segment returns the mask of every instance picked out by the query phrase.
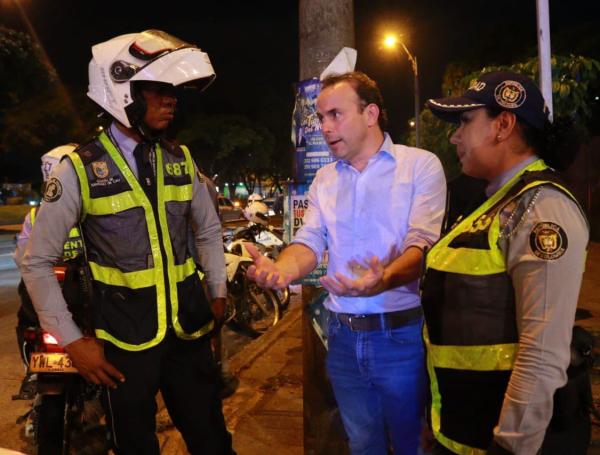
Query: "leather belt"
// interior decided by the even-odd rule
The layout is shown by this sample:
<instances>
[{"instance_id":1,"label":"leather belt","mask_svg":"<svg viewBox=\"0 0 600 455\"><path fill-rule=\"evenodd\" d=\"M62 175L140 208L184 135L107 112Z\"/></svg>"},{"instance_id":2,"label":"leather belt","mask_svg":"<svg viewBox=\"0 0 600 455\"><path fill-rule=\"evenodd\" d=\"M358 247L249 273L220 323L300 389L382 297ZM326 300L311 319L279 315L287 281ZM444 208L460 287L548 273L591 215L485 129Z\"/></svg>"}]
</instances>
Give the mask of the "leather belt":
<instances>
[{"instance_id":1,"label":"leather belt","mask_svg":"<svg viewBox=\"0 0 600 455\"><path fill-rule=\"evenodd\" d=\"M410 308L410 309L399 311L385 313L367 314L358 314L334 313L337 319L343 324L347 326L354 331L369 331L393 329L401 327L422 318L423 312L421 306Z\"/></svg>"}]
</instances>

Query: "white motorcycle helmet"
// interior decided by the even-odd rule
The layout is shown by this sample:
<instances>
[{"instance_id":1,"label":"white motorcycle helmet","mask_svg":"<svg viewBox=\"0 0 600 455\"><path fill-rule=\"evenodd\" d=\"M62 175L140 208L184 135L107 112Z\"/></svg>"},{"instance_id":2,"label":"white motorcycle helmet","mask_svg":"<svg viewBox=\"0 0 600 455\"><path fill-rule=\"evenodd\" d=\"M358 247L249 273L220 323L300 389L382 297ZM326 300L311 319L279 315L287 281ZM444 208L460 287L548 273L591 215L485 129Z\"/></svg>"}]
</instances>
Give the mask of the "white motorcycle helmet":
<instances>
[{"instance_id":1,"label":"white motorcycle helmet","mask_svg":"<svg viewBox=\"0 0 600 455\"><path fill-rule=\"evenodd\" d=\"M243 216L249 221L253 223L260 224L267 226L269 222L268 211L268 206L264 203L259 201L255 201L249 203L243 211Z\"/></svg>"},{"instance_id":2,"label":"white motorcycle helmet","mask_svg":"<svg viewBox=\"0 0 600 455\"><path fill-rule=\"evenodd\" d=\"M249 204L252 202L258 201L262 201L263 199L262 195L261 195L257 193L252 193L248 198L248 202Z\"/></svg>"},{"instance_id":3,"label":"white motorcycle helmet","mask_svg":"<svg viewBox=\"0 0 600 455\"><path fill-rule=\"evenodd\" d=\"M148 30L140 33L122 35L92 47L92 58L89 64L89 85L87 95L118 121L128 128L139 127L145 113L145 102L141 94L136 91L133 83L140 81L162 82L176 86L193 86L203 90L214 80L216 76L208 56L197 47L160 30Z\"/></svg>"},{"instance_id":4,"label":"white motorcycle helmet","mask_svg":"<svg viewBox=\"0 0 600 455\"><path fill-rule=\"evenodd\" d=\"M44 183L48 180L52 172L53 167L58 163L59 163L62 157L75 150L78 144L68 144L59 146L42 155L41 160L41 169Z\"/></svg>"}]
</instances>

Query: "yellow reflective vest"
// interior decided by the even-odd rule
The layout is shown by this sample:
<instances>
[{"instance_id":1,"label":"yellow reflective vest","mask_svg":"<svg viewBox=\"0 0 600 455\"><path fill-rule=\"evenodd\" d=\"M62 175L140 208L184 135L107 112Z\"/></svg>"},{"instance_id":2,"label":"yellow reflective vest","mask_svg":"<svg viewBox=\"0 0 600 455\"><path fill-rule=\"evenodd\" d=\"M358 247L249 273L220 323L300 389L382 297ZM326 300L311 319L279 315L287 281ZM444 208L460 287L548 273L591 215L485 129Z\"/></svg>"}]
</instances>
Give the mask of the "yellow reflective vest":
<instances>
[{"instance_id":1,"label":"yellow reflective vest","mask_svg":"<svg viewBox=\"0 0 600 455\"><path fill-rule=\"evenodd\" d=\"M181 339L195 339L209 332L213 328L212 314L201 284L189 247L190 211L193 191L194 165L189 151L184 147L154 144L156 183L155 200L150 200L120 153L104 131L98 138L69 155L79 179L82 202L82 227L90 269L92 274L94 292L92 317L96 336L126 350L137 351L148 349L160 343L170 327Z\"/></svg>"},{"instance_id":2,"label":"yellow reflective vest","mask_svg":"<svg viewBox=\"0 0 600 455\"><path fill-rule=\"evenodd\" d=\"M499 245L500 231L500 211L509 203L535 187L550 185L576 200L541 159L537 160L521 171L470 215L461 221L432 247L426 258L426 272L422 288L422 304L425 316L424 337L427 353L427 367L430 380L431 398L431 423L434 435L440 443L457 454L466 455L484 455L493 438L493 428L497 425L505 394L518 350L518 337L514 289L506 268L506 260Z\"/></svg>"}]
</instances>

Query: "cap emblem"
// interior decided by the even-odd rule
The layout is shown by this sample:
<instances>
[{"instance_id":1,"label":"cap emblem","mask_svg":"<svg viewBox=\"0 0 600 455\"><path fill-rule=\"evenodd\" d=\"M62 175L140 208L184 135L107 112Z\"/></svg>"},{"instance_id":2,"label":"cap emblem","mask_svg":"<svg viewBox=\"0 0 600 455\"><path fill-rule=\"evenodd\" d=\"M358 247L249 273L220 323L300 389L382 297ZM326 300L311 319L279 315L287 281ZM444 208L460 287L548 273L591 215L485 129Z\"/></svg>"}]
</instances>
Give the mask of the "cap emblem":
<instances>
[{"instance_id":1,"label":"cap emblem","mask_svg":"<svg viewBox=\"0 0 600 455\"><path fill-rule=\"evenodd\" d=\"M508 109L514 109L519 107L526 101L526 92L523 86L519 82L507 80L499 84L494 91L495 101L501 106Z\"/></svg>"},{"instance_id":2,"label":"cap emblem","mask_svg":"<svg viewBox=\"0 0 600 455\"><path fill-rule=\"evenodd\" d=\"M473 80L469 88L469 90L474 90L472 91L479 92L481 91L486 87L486 83L482 81Z\"/></svg>"}]
</instances>

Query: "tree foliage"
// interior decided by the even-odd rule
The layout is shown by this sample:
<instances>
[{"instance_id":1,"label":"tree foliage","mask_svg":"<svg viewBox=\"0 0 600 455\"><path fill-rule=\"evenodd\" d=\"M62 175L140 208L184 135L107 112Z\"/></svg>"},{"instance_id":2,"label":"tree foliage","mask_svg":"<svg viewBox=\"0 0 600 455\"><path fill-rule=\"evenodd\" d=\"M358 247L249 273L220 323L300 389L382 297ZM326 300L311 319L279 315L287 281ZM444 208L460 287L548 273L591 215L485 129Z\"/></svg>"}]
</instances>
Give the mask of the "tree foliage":
<instances>
[{"instance_id":1,"label":"tree foliage","mask_svg":"<svg viewBox=\"0 0 600 455\"><path fill-rule=\"evenodd\" d=\"M272 163L275 146L275 140L273 134L265 127L252 121L245 116L233 115L211 115L199 114L190 116L186 122L186 126L178 135L179 140L190 148L195 160L205 173L211 177L217 175L216 181L235 185L239 182L243 183L249 193L253 192L259 180L268 173Z\"/></svg>"},{"instance_id":2,"label":"tree foliage","mask_svg":"<svg viewBox=\"0 0 600 455\"><path fill-rule=\"evenodd\" d=\"M47 67L43 62L41 50L37 44L26 34L0 26L0 110L14 106L28 98L47 89L50 84L56 80L56 73Z\"/></svg>"},{"instance_id":3,"label":"tree foliage","mask_svg":"<svg viewBox=\"0 0 600 455\"><path fill-rule=\"evenodd\" d=\"M71 142L81 143L92 137L96 123L90 103L81 97L77 100L77 105L82 106L77 111L79 118L74 117L70 98L66 98L62 93L56 90L47 90L29 98L25 102L4 111L5 114L0 132L0 151L7 151L1 156L2 174L9 177L14 181L31 180L36 181L42 179L39 171L40 157L54 147Z\"/></svg>"},{"instance_id":4,"label":"tree foliage","mask_svg":"<svg viewBox=\"0 0 600 455\"><path fill-rule=\"evenodd\" d=\"M65 87L61 85L54 69L45 61L41 50L29 35L0 26L0 180L22 181L42 179L39 170L39 158L50 149L62 144L72 142L80 142L90 135L97 123L90 106L89 102L83 101L83 95L74 104Z\"/></svg>"},{"instance_id":5,"label":"tree foliage","mask_svg":"<svg viewBox=\"0 0 600 455\"><path fill-rule=\"evenodd\" d=\"M552 67L554 116L571 116L584 130L592 114L593 90L600 84L600 62L593 59L581 56L570 55L568 56L553 56L551 61ZM422 146L438 155L445 169L447 178L451 179L460 172L460 167L456 158L454 147L449 142L449 138L456 126L439 120L433 115L429 109L424 109L421 115L421 128ZM457 64L448 65L442 88L443 96L458 96L465 92L472 82L482 74L494 71L508 70L527 75L535 81L539 80L539 72L538 57L508 66L488 66L476 71L469 71ZM409 143L415 144L415 135L413 131L409 138Z\"/></svg>"}]
</instances>

